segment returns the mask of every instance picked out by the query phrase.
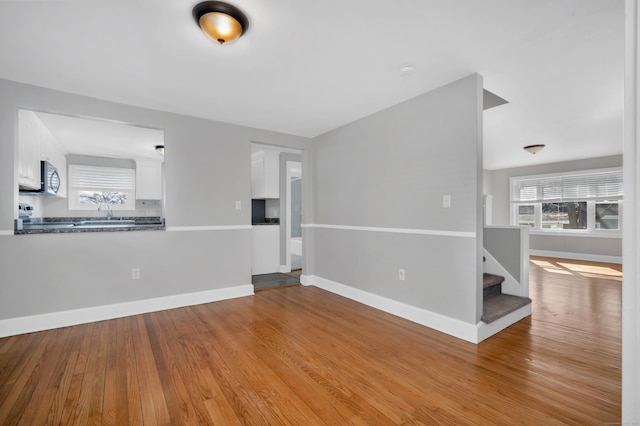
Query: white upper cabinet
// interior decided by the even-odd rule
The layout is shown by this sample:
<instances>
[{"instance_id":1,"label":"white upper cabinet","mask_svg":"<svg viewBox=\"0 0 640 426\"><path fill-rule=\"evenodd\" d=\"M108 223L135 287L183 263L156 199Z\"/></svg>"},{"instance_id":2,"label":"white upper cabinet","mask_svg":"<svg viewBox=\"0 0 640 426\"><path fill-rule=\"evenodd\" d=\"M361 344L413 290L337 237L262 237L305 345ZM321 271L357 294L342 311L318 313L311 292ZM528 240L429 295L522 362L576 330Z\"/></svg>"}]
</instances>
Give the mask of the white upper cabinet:
<instances>
[{"instance_id":1,"label":"white upper cabinet","mask_svg":"<svg viewBox=\"0 0 640 426\"><path fill-rule=\"evenodd\" d=\"M279 198L279 152L268 150L262 150L252 154L252 198L257 199Z\"/></svg>"},{"instance_id":2,"label":"white upper cabinet","mask_svg":"<svg viewBox=\"0 0 640 426\"><path fill-rule=\"evenodd\" d=\"M146 160L136 160L136 199L143 200L158 200L162 199L162 163L158 161Z\"/></svg>"},{"instance_id":3,"label":"white upper cabinet","mask_svg":"<svg viewBox=\"0 0 640 426\"><path fill-rule=\"evenodd\" d=\"M59 142L39 118L35 112L26 110L19 110L18 147L19 156L17 168L19 185L20 189L36 190L41 188L41 159L49 162L57 169L60 180L60 186L57 196L66 197L66 179L67 175L66 166L66 153Z\"/></svg>"},{"instance_id":4,"label":"white upper cabinet","mask_svg":"<svg viewBox=\"0 0 640 426\"><path fill-rule=\"evenodd\" d=\"M18 181L20 189L35 190L40 189L40 146L41 134L39 125L39 121L32 111L19 110L18 147L19 158L17 167L18 177Z\"/></svg>"}]
</instances>

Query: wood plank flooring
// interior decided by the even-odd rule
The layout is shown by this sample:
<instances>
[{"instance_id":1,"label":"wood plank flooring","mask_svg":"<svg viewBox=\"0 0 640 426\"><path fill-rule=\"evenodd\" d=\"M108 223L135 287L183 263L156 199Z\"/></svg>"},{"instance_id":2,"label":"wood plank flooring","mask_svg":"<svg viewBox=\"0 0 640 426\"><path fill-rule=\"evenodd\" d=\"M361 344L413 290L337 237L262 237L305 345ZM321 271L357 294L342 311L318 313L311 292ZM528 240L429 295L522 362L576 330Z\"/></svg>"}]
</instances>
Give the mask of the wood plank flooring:
<instances>
[{"instance_id":1,"label":"wood plank flooring","mask_svg":"<svg viewBox=\"0 0 640 426\"><path fill-rule=\"evenodd\" d=\"M255 296L0 339L0 425L78 424L153 425L245 424L364 425L418 424L585 425L621 421L621 265L578 262L546 258L531 258L531 294L534 314L476 346L313 287L296 286L261 292Z\"/></svg>"}]
</instances>

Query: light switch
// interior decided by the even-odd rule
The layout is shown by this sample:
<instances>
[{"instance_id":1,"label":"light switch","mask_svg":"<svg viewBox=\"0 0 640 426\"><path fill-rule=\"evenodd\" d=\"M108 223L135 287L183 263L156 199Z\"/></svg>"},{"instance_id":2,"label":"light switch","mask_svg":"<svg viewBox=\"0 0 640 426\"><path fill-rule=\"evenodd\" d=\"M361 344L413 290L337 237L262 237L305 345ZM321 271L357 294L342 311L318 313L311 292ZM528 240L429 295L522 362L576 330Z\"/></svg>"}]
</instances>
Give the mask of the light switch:
<instances>
[{"instance_id":1,"label":"light switch","mask_svg":"<svg viewBox=\"0 0 640 426\"><path fill-rule=\"evenodd\" d=\"M241 201L236 201L235 204L235 209L237 210L241 210Z\"/></svg>"},{"instance_id":2,"label":"light switch","mask_svg":"<svg viewBox=\"0 0 640 426\"><path fill-rule=\"evenodd\" d=\"M443 195L442 201L443 203L443 208L450 208L451 206L451 196L449 195Z\"/></svg>"}]
</instances>

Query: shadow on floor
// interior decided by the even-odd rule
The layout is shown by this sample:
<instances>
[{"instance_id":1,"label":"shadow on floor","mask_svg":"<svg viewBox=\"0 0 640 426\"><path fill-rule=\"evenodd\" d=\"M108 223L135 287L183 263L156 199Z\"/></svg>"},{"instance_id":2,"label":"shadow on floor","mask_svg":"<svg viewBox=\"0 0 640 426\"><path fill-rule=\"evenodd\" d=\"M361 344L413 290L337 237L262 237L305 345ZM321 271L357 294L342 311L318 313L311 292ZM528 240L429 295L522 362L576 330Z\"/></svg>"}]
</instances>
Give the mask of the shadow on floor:
<instances>
[{"instance_id":1,"label":"shadow on floor","mask_svg":"<svg viewBox=\"0 0 640 426\"><path fill-rule=\"evenodd\" d=\"M252 276L252 283L254 286L254 291L258 291L281 287L284 287L294 285L300 285L300 280L301 270L297 270L289 273L277 273L257 275Z\"/></svg>"}]
</instances>

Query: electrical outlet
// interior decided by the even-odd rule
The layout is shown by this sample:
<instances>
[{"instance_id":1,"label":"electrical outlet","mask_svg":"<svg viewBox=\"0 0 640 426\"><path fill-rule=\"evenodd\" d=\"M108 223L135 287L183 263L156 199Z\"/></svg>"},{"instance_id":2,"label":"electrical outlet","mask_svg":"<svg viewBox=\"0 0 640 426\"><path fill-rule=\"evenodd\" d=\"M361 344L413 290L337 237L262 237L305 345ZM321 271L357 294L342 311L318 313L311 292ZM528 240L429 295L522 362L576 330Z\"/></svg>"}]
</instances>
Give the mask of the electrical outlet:
<instances>
[{"instance_id":1,"label":"electrical outlet","mask_svg":"<svg viewBox=\"0 0 640 426\"><path fill-rule=\"evenodd\" d=\"M451 196L449 195L443 195L443 199L442 197L443 203L443 208L450 208L451 206Z\"/></svg>"},{"instance_id":2,"label":"electrical outlet","mask_svg":"<svg viewBox=\"0 0 640 426\"><path fill-rule=\"evenodd\" d=\"M140 268L133 268L132 271L132 275L131 275L133 280L137 280L140 279Z\"/></svg>"},{"instance_id":3,"label":"electrical outlet","mask_svg":"<svg viewBox=\"0 0 640 426\"><path fill-rule=\"evenodd\" d=\"M399 279L400 281L404 281L405 279L405 270L403 269L399 269Z\"/></svg>"},{"instance_id":4,"label":"electrical outlet","mask_svg":"<svg viewBox=\"0 0 640 426\"><path fill-rule=\"evenodd\" d=\"M241 201L236 201L235 204L235 209L237 210L241 210Z\"/></svg>"}]
</instances>

